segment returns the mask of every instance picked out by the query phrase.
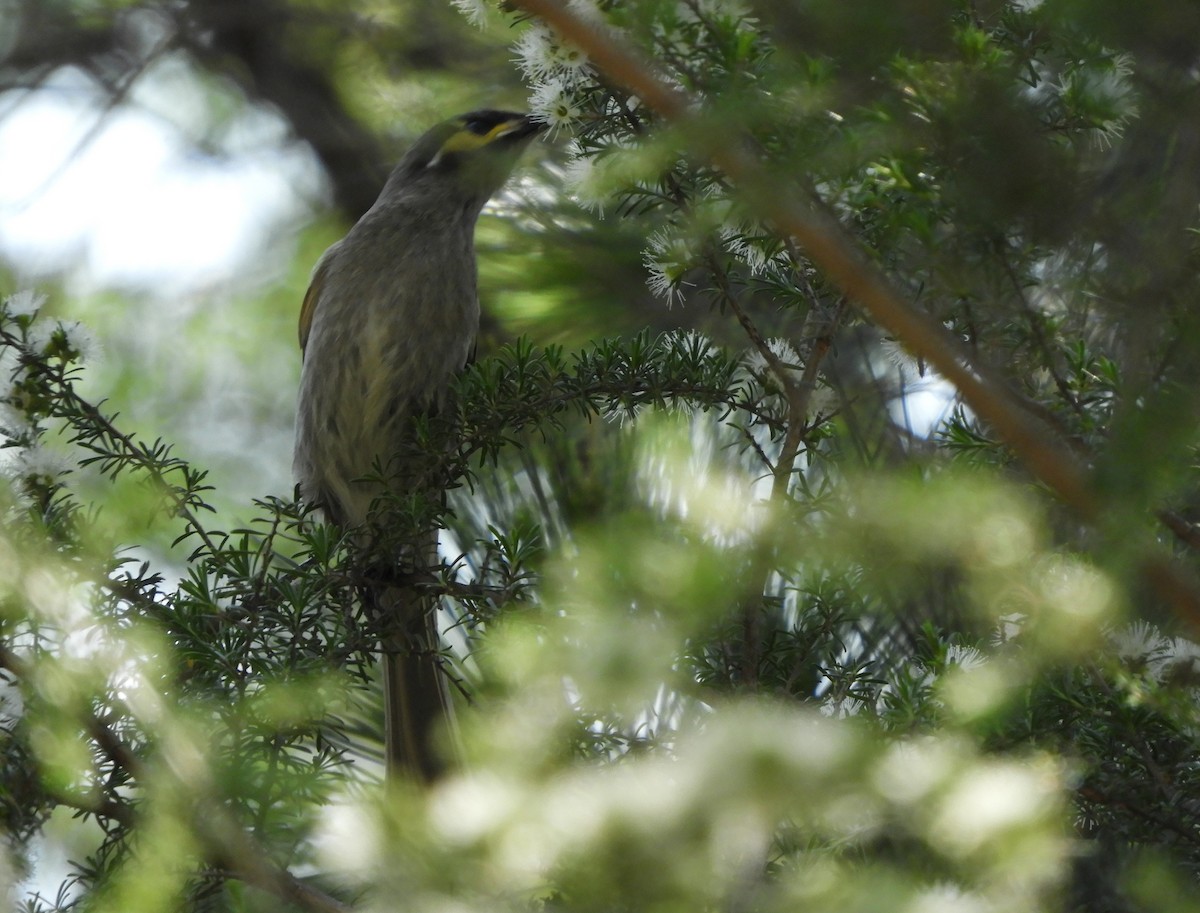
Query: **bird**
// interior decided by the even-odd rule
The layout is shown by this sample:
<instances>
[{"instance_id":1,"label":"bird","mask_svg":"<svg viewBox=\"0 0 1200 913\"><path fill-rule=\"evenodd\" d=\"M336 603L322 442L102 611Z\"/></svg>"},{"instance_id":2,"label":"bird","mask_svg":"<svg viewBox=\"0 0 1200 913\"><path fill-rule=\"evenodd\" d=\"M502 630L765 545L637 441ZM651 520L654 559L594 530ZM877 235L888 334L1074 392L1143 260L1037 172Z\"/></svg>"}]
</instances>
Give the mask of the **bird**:
<instances>
[{"instance_id":1,"label":"bird","mask_svg":"<svg viewBox=\"0 0 1200 913\"><path fill-rule=\"evenodd\" d=\"M299 334L302 362L297 411L293 469L303 502L320 508L329 523L378 544L387 520L372 513L383 495L412 496L426 481L413 457L421 418L449 412L452 381L472 357L480 319L474 232L482 208L508 179L520 155L544 126L530 115L491 109L466 113L434 126L415 141L390 174L375 204L318 260L300 310ZM438 728L454 719L447 679L437 660L438 631L432 599L395 582L368 584L363 603L380 621L384 698L384 750L387 778L429 782L444 774L446 765L434 743ZM428 566L436 561L437 530L433 528L405 546L406 555L391 556L397 565Z\"/></svg>"}]
</instances>

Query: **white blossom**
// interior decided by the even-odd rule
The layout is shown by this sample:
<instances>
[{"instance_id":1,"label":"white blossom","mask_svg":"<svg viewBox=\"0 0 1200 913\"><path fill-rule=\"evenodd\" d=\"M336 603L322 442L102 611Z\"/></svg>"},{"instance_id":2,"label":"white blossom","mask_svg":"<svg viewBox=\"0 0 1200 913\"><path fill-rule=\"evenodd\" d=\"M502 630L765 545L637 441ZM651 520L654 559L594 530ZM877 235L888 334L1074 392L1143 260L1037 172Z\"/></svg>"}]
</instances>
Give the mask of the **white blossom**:
<instances>
[{"instance_id":1,"label":"white blossom","mask_svg":"<svg viewBox=\"0 0 1200 913\"><path fill-rule=\"evenodd\" d=\"M767 349L785 368L794 373L803 369L800 355L788 340L778 337L767 340ZM748 370L756 376L760 376L772 369L766 357L757 349L751 349L746 356L745 363Z\"/></svg>"},{"instance_id":2,"label":"white blossom","mask_svg":"<svg viewBox=\"0 0 1200 913\"><path fill-rule=\"evenodd\" d=\"M562 178L564 187L581 207L602 217L604 205L609 195L603 184L597 156L584 154L578 151L567 161Z\"/></svg>"},{"instance_id":3,"label":"white blossom","mask_svg":"<svg viewBox=\"0 0 1200 913\"><path fill-rule=\"evenodd\" d=\"M608 421L623 427L634 422L651 407L647 404L643 403L626 404L622 403L613 406L604 413L604 418Z\"/></svg>"},{"instance_id":4,"label":"white blossom","mask_svg":"<svg viewBox=\"0 0 1200 913\"><path fill-rule=\"evenodd\" d=\"M1131 79L1133 68L1132 57L1126 54L1117 54L1102 63L1077 67L1065 76L1057 88L1060 95L1074 95L1086 100L1087 107L1096 110L1106 110L1109 116L1098 119L1093 127L1097 144L1105 148L1123 135L1126 124L1139 114L1138 98Z\"/></svg>"},{"instance_id":5,"label":"white blossom","mask_svg":"<svg viewBox=\"0 0 1200 913\"><path fill-rule=\"evenodd\" d=\"M1011 613L999 617L997 627L992 637L992 643L998 646L1012 641L1020 635L1027 619L1023 613Z\"/></svg>"},{"instance_id":6,"label":"white blossom","mask_svg":"<svg viewBox=\"0 0 1200 913\"><path fill-rule=\"evenodd\" d=\"M563 184L582 207L602 215L603 206L618 192L627 188L649 186L651 180L646 177L646 160L632 139L623 137L607 138L605 146L599 149L586 150L573 140L568 149L570 156L563 173Z\"/></svg>"},{"instance_id":7,"label":"white blossom","mask_svg":"<svg viewBox=\"0 0 1200 913\"><path fill-rule=\"evenodd\" d=\"M605 114L609 116L616 116L631 112L637 111L641 106L640 96L631 95L623 99L619 99L614 96L609 98L605 101Z\"/></svg>"},{"instance_id":8,"label":"white blossom","mask_svg":"<svg viewBox=\"0 0 1200 913\"><path fill-rule=\"evenodd\" d=\"M91 363L98 359L101 351L99 343L89 329L81 321L65 320L35 322L30 329L28 341L31 350L47 355L54 355L66 361L77 363ZM52 346L56 347L54 352L48 351Z\"/></svg>"},{"instance_id":9,"label":"white blossom","mask_svg":"<svg viewBox=\"0 0 1200 913\"><path fill-rule=\"evenodd\" d=\"M22 694L18 683L12 673L4 672L0 674L0 730L10 731L23 715L25 707Z\"/></svg>"},{"instance_id":10,"label":"white blossom","mask_svg":"<svg viewBox=\"0 0 1200 913\"><path fill-rule=\"evenodd\" d=\"M1146 663L1160 659L1170 646L1168 639L1154 626L1144 621L1139 621L1110 635L1110 640L1117 653L1121 658L1134 663Z\"/></svg>"},{"instance_id":11,"label":"white blossom","mask_svg":"<svg viewBox=\"0 0 1200 913\"><path fill-rule=\"evenodd\" d=\"M558 74L567 76L574 75L576 82L588 71L589 59L585 51L570 43L565 41L556 41L550 48L550 59Z\"/></svg>"},{"instance_id":12,"label":"white blossom","mask_svg":"<svg viewBox=\"0 0 1200 913\"><path fill-rule=\"evenodd\" d=\"M32 430L32 426L27 416L7 402L0 402L0 435L11 440L18 439Z\"/></svg>"},{"instance_id":13,"label":"white blossom","mask_svg":"<svg viewBox=\"0 0 1200 913\"><path fill-rule=\"evenodd\" d=\"M682 279L685 270L678 269L677 265L654 260L646 260L646 267L648 271L647 286L655 296L665 298L668 308L673 307L677 300L682 302L684 295L682 288L687 284Z\"/></svg>"},{"instance_id":14,"label":"white blossom","mask_svg":"<svg viewBox=\"0 0 1200 913\"><path fill-rule=\"evenodd\" d=\"M959 886L946 882L941 882L918 892L902 909L903 913L985 913L995 908L993 904L978 895L964 892Z\"/></svg>"},{"instance_id":15,"label":"white blossom","mask_svg":"<svg viewBox=\"0 0 1200 913\"><path fill-rule=\"evenodd\" d=\"M763 273L768 265L769 259L764 250L751 242L743 235L732 229L723 229L721 233L725 248L728 252L748 266L752 274L759 275Z\"/></svg>"},{"instance_id":16,"label":"white blossom","mask_svg":"<svg viewBox=\"0 0 1200 913\"><path fill-rule=\"evenodd\" d=\"M750 14L746 3L741 0L690 0L690 2L682 2L678 4L678 11L682 21L695 21L698 17L711 18L726 17L736 19L744 19Z\"/></svg>"},{"instance_id":17,"label":"white blossom","mask_svg":"<svg viewBox=\"0 0 1200 913\"><path fill-rule=\"evenodd\" d=\"M595 0L568 0L567 4L567 8L578 17L594 23L603 22L603 14L600 9Z\"/></svg>"},{"instance_id":18,"label":"white blossom","mask_svg":"<svg viewBox=\"0 0 1200 913\"><path fill-rule=\"evenodd\" d=\"M953 665L965 670L969 670L981 667L987 662L987 658L979 649L955 644L948 647L945 656L947 666Z\"/></svg>"},{"instance_id":19,"label":"white blossom","mask_svg":"<svg viewBox=\"0 0 1200 913\"><path fill-rule=\"evenodd\" d=\"M513 49L517 55L515 60L524 75L531 80L540 80L546 78L553 71L552 54L553 35L549 28L539 24L535 24L527 29L514 44Z\"/></svg>"},{"instance_id":20,"label":"white blossom","mask_svg":"<svg viewBox=\"0 0 1200 913\"><path fill-rule=\"evenodd\" d=\"M579 83L590 71L589 59L584 51L575 45L558 37L548 28L542 25L533 25L524 32L513 46L517 56L515 61L527 78L533 81L553 80L571 86Z\"/></svg>"},{"instance_id":21,"label":"white blossom","mask_svg":"<svg viewBox=\"0 0 1200 913\"><path fill-rule=\"evenodd\" d=\"M486 20L488 9L485 0L451 0L451 5L459 11L471 24L482 28Z\"/></svg>"},{"instance_id":22,"label":"white blossom","mask_svg":"<svg viewBox=\"0 0 1200 913\"><path fill-rule=\"evenodd\" d=\"M5 309L10 316L18 317L23 316L35 316L46 300L46 296L30 290L22 290L8 297L4 303Z\"/></svg>"},{"instance_id":23,"label":"white blossom","mask_svg":"<svg viewBox=\"0 0 1200 913\"><path fill-rule=\"evenodd\" d=\"M835 719L843 719L857 715L862 711L864 706L863 701L849 695L834 696L830 695L818 705L818 712L823 716Z\"/></svg>"},{"instance_id":24,"label":"white blossom","mask_svg":"<svg viewBox=\"0 0 1200 913\"><path fill-rule=\"evenodd\" d=\"M39 445L23 448L8 469L12 477L44 483L56 481L72 469L71 462L64 453Z\"/></svg>"},{"instance_id":25,"label":"white blossom","mask_svg":"<svg viewBox=\"0 0 1200 913\"><path fill-rule=\"evenodd\" d=\"M1175 637L1170 640L1166 653L1172 660L1184 659L1190 659L1188 660L1200 659L1200 645L1194 642L1181 637Z\"/></svg>"},{"instance_id":26,"label":"white blossom","mask_svg":"<svg viewBox=\"0 0 1200 913\"><path fill-rule=\"evenodd\" d=\"M919 365L917 361L897 338L887 337L880 341L880 349L887 361L894 365L906 378L919 372Z\"/></svg>"},{"instance_id":27,"label":"white blossom","mask_svg":"<svg viewBox=\"0 0 1200 913\"><path fill-rule=\"evenodd\" d=\"M559 80L547 80L536 85L529 99L529 106L532 114L546 123L552 136L557 131L573 126L582 114L582 109L567 84Z\"/></svg>"},{"instance_id":28,"label":"white blossom","mask_svg":"<svg viewBox=\"0 0 1200 913\"><path fill-rule=\"evenodd\" d=\"M65 337L66 344L70 351L77 353L76 363L93 364L99 360L103 353L103 348L101 343L95 335L86 325L79 321L63 321L60 326Z\"/></svg>"},{"instance_id":29,"label":"white blossom","mask_svg":"<svg viewBox=\"0 0 1200 913\"><path fill-rule=\"evenodd\" d=\"M1189 680L1194 681L1200 671L1200 645L1183 638L1177 637L1170 640L1164 650L1160 661L1153 666L1154 672L1159 681L1185 674Z\"/></svg>"},{"instance_id":30,"label":"white blossom","mask_svg":"<svg viewBox=\"0 0 1200 913\"><path fill-rule=\"evenodd\" d=\"M781 365L789 380L798 387L807 385L802 378L804 367L803 358L789 340L781 338L767 339L767 349ZM809 387L805 416L810 419L819 415L827 415L836 409L839 402L838 393L818 377ZM775 377L776 371L759 349L753 348L747 351L742 360L743 370L759 383L763 383L768 376ZM775 383L783 383L781 378Z\"/></svg>"},{"instance_id":31,"label":"white blossom","mask_svg":"<svg viewBox=\"0 0 1200 913\"><path fill-rule=\"evenodd\" d=\"M670 345L675 349L689 353L698 352L701 358L706 358L716 352L716 347L710 337L694 329L675 331L669 335L668 340Z\"/></svg>"},{"instance_id":32,"label":"white blossom","mask_svg":"<svg viewBox=\"0 0 1200 913\"><path fill-rule=\"evenodd\" d=\"M10 388L10 385L24 374L25 368L22 364L19 350L11 346L1 346L0 351L0 391L5 391L5 396Z\"/></svg>"},{"instance_id":33,"label":"white blossom","mask_svg":"<svg viewBox=\"0 0 1200 913\"><path fill-rule=\"evenodd\" d=\"M696 256L688 241L676 235L661 230L651 235L643 255L643 261L649 274L646 284L656 296L665 298L669 307L683 296L684 277L695 265Z\"/></svg>"},{"instance_id":34,"label":"white blossom","mask_svg":"<svg viewBox=\"0 0 1200 913\"><path fill-rule=\"evenodd\" d=\"M884 716L900 702L901 696L905 691L920 695L929 691L936 684L936 676L925 664L909 659L893 672L893 680L885 683L879 688L875 698L875 711L877 716ZM903 679L907 680L904 689L898 688L896 683Z\"/></svg>"}]
</instances>

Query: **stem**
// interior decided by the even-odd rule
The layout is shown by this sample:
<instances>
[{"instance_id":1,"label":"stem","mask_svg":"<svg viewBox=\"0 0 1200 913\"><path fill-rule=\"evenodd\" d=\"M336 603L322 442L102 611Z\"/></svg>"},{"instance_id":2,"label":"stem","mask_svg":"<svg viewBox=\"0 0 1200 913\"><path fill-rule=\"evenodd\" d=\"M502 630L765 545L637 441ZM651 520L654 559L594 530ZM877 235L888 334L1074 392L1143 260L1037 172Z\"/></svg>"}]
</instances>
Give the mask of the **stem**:
<instances>
[{"instance_id":1,"label":"stem","mask_svg":"<svg viewBox=\"0 0 1200 913\"><path fill-rule=\"evenodd\" d=\"M770 347L767 341L743 307L734 291L727 272L714 254L708 253L707 261L724 304L732 311L754 346L778 380L788 403L788 417L781 451L773 467L760 449L760 454L773 475L770 503L777 506L786 499L795 464L809 428L807 413L823 359L831 347L832 336L845 310L845 299L839 302L834 315L814 337L801 379L797 383L792 376L794 372ZM756 558L750 575L754 585L742 602L742 653L741 673L746 686L752 690L758 686L758 670L762 653L762 621L760 609L771 571L776 565L773 554L762 553ZM805 326L814 326L817 304L814 299Z\"/></svg>"}]
</instances>

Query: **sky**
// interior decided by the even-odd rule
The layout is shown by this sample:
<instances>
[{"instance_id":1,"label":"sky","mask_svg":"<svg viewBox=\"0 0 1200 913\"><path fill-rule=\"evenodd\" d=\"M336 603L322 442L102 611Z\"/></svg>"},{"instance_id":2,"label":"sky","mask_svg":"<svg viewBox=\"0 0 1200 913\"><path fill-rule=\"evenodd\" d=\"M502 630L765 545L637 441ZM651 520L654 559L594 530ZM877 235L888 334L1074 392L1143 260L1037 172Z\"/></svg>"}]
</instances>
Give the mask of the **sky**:
<instances>
[{"instance_id":1,"label":"sky","mask_svg":"<svg viewBox=\"0 0 1200 913\"><path fill-rule=\"evenodd\" d=\"M67 269L83 287L111 285L179 290L206 285L251 261L272 228L307 209L307 201L323 192L320 170L309 150L288 140L284 123L264 109L241 110L216 138L219 148L208 154L199 151L214 102L177 59L165 59L135 84L127 104L108 111L86 77L74 70L60 71L44 88L0 95L0 252L30 274Z\"/></svg>"}]
</instances>

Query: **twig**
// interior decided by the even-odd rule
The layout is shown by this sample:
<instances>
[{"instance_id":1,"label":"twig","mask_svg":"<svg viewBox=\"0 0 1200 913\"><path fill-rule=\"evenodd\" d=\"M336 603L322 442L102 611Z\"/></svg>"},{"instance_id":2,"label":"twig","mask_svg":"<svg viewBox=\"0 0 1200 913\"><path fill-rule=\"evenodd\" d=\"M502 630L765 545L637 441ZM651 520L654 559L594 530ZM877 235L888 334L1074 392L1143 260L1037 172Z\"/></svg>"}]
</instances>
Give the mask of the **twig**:
<instances>
[{"instance_id":1,"label":"twig","mask_svg":"<svg viewBox=\"0 0 1200 913\"><path fill-rule=\"evenodd\" d=\"M1169 510L1161 510L1156 514L1160 520L1180 541L1196 551L1200 552L1200 527L1174 512Z\"/></svg>"},{"instance_id":2,"label":"twig","mask_svg":"<svg viewBox=\"0 0 1200 913\"><path fill-rule=\"evenodd\" d=\"M1036 345L1040 351L1050 374L1061 396L1072 410L1081 418L1086 417L1086 413L1078 399L1071 391L1069 385L1058 369L1057 362L1058 358L1052 350L1044 328L1045 318L1033 307L1018 276L1009 259L1008 252L1003 246L998 244L997 248L1002 269L1012 286L1027 320Z\"/></svg>"},{"instance_id":3,"label":"twig","mask_svg":"<svg viewBox=\"0 0 1200 913\"><path fill-rule=\"evenodd\" d=\"M774 481L773 499L785 495L799 451L812 427L808 420L809 407L824 358L831 349L833 338L846 309L846 302L843 298L836 306L832 315L822 321L824 325L812 338L810 350L794 397L789 400L791 418Z\"/></svg>"},{"instance_id":4,"label":"twig","mask_svg":"<svg viewBox=\"0 0 1200 913\"><path fill-rule=\"evenodd\" d=\"M830 348L832 335L844 311L845 301L840 301L833 317L814 335L800 381L794 380L794 370L773 350L735 294L727 272L714 254L707 254L708 264L723 302L734 314L743 329L782 387L788 404L788 418L779 456L773 465L755 445L772 474L771 504L778 505L786 498L798 455L810 428L807 413L822 361ZM772 567L766 554L760 554L750 575L755 590L742 601L742 675L745 685L753 690L758 684L758 667L762 653L762 622L760 608ZM813 325L817 305L814 299L806 325Z\"/></svg>"},{"instance_id":5,"label":"twig","mask_svg":"<svg viewBox=\"0 0 1200 913\"><path fill-rule=\"evenodd\" d=\"M781 454L773 466L767 461L773 476L772 501L780 494L780 478L789 478L794 464L794 452L799 446L798 438L793 441L804 422L804 414L797 416L795 406L801 396L792 377L792 371L773 350L744 309L733 290L726 271L711 252L708 256L709 266L724 303L733 313L746 334L783 389L789 406L789 415ZM750 573L751 587L741 602L741 674L744 685L752 690L758 687L760 658L762 653L762 622L760 611L770 571L770 565L765 555L759 554Z\"/></svg>"},{"instance_id":6,"label":"twig","mask_svg":"<svg viewBox=\"0 0 1200 913\"><path fill-rule=\"evenodd\" d=\"M21 355L23 368L35 373L54 387L57 403L51 415L64 421L77 432L74 442L102 458L125 460L135 465L166 491L176 513L184 522L185 528L196 535L210 554L215 554L218 550L204 525L200 523L191 503L194 494L187 485L179 486L167 480L167 474L174 471L183 473L185 482L189 481L187 464L177 459L164 469L159 462L131 437L118 429L111 419L96 406L79 394L66 367L53 368L33 355L19 336L7 330L0 330L0 345L9 347ZM100 429L89 438L79 431L85 427ZM97 438L106 438L106 447L93 442ZM88 421L81 422L80 415Z\"/></svg>"}]
</instances>

